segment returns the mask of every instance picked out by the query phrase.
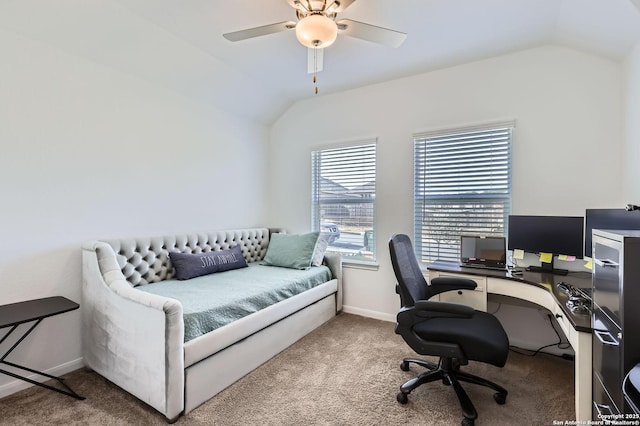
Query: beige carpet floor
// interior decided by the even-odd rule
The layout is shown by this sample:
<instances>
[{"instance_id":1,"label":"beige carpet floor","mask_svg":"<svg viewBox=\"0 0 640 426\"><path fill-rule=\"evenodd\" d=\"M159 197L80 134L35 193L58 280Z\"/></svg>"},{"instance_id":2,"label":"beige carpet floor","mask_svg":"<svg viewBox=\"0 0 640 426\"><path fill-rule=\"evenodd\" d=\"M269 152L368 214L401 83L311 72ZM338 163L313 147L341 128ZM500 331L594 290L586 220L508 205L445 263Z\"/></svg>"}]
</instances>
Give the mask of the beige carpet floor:
<instances>
[{"instance_id":1,"label":"beige carpet floor","mask_svg":"<svg viewBox=\"0 0 640 426\"><path fill-rule=\"evenodd\" d=\"M179 420L177 425L460 425L462 417L453 389L438 382L419 387L410 395L408 404L400 405L395 401L399 385L423 370L413 366L409 373L398 368L402 358L416 356L393 331L394 324L353 315L341 314ZM511 352L506 367L500 368L472 362L464 369L495 381L509 390L506 405L496 405L489 389L469 384L463 384L480 414L475 425L552 425L554 420L574 420L573 362L542 354L530 357ZM33 387L0 400L0 425L166 425L164 418L152 409L93 372L82 369L65 376L67 383L87 400L80 401L40 388Z\"/></svg>"}]
</instances>

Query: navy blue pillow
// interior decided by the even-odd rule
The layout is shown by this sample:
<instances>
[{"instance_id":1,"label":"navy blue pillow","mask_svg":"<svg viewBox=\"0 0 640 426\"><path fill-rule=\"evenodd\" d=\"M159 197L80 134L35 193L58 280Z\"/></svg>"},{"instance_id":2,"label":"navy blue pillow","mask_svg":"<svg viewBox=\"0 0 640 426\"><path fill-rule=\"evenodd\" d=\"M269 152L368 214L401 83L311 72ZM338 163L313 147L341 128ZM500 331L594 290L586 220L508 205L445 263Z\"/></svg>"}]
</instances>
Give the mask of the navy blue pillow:
<instances>
[{"instance_id":1,"label":"navy blue pillow","mask_svg":"<svg viewBox=\"0 0 640 426\"><path fill-rule=\"evenodd\" d=\"M213 260L213 262L217 263L218 268L218 272L242 268L248 266L242 252L240 245L237 245L228 250L224 250L212 252L209 253Z\"/></svg>"},{"instance_id":2,"label":"navy blue pillow","mask_svg":"<svg viewBox=\"0 0 640 426\"><path fill-rule=\"evenodd\" d=\"M237 245L228 250L213 251L195 254L191 253L170 252L169 255L171 262L176 272L176 278L179 280L187 280L196 277L224 271L246 267L248 266L242 254L241 247Z\"/></svg>"}]
</instances>

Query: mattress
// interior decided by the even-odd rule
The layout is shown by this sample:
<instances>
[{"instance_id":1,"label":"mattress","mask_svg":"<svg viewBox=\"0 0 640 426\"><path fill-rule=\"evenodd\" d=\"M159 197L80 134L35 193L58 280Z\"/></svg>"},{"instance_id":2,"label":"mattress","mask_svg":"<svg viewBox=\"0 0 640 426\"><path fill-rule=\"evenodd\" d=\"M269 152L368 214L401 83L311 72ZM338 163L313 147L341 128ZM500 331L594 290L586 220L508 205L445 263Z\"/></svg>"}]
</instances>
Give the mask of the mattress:
<instances>
[{"instance_id":1,"label":"mattress","mask_svg":"<svg viewBox=\"0 0 640 426\"><path fill-rule=\"evenodd\" d=\"M255 312L331 280L332 278L329 268L325 266L313 267L307 270L299 270L250 263L248 267L199 277L184 281L168 280L136 287L140 291L177 299L183 305L184 323L184 341L186 342Z\"/></svg>"}]
</instances>

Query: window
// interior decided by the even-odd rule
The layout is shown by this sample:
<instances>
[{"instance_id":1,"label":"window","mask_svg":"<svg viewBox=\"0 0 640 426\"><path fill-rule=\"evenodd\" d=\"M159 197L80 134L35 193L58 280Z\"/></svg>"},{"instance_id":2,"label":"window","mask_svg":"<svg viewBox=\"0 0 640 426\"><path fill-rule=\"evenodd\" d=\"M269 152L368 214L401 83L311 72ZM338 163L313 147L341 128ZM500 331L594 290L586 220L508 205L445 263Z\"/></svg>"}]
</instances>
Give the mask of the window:
<instances>
[{"instance_id":1,"label":"window","mask_svg":"<svg viewBox=\"0 0 640 426\"><path fill-rule=\"evenodd\" d=\"M376 140L351 146L321 150L312 152L312 227L329 237L329 251L338 253L351 259L368 260L375 259L374 209L375 203L376 171Z\"/></svg>"},{"instance_id":2,"label":"window","mask_svg":"<svg viewBox=\"0 0 640 426\"><path fill-rule=\"evenodd\" d=\"M416 255L421 262L441 260L459 261L460 235L504 236L511 204L511 143L513 123L502 123L479 128L463 129L414 135L414 235Z\"/></svg>"}]
</instances>

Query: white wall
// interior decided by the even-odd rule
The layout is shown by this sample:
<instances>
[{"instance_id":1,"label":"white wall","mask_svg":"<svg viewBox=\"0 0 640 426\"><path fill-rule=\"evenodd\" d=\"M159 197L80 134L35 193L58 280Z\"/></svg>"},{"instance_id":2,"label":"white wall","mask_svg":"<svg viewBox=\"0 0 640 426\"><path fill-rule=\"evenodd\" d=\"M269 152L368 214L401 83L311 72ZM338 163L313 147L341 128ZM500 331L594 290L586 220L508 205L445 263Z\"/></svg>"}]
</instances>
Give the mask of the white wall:
<instances>
[{"instance_id":1,"label":"white wall","mask_svg":"<svg viewBox=\"0 0 640 426\"><path fill-rule=\"evenodd\" d=\"M618 63L561 47L547 46L300 102L294 105L271 129L270 167L270 222L295 231L306 231L310 226L310 150L332 142L378 136L378 167L376 203L378 261L380 270L345 269L345 304L351 311L387 319L394 318L399 302L394 290L395 282L386 248L389 236L396 231L412 235L413 225L413 133L423 131L509 119L516 119L513 150L513 214L583 215L585 208L620 207L624 197L620 184L623 174L621 67Z\"/></svg>"},{"instance_id":2,"label":"white wall","mask_svg":"<svg viewBox=\"0 0 640 426\"><path fill-rule=\"evenodd\" d=\"M640 95L640 42L638 42L633 50L626 59L624 66L625 88L625 149L626 153L625 160L625 173L626 171L624 191L625 202L640 205Z\"/></svg>"},{"instance_id":3,"label":"white wall","mask_svg":"<svg viewBox=\"0 0 640 426\"><path fill-rule=\"evenodd\" d=\"M267 201L265 195L267 129L145 82L0 30L0 193L2 200L0 227L0 304L57 295L81 302L81 243L88 239L125 236L139 236L267 225L263 207ZM81 355L79 310L44 321L10 358L35 368L60 373L79 367ZM0 374L0 397L16 390L23 384Z\"/></svg>"}]
</instances>

